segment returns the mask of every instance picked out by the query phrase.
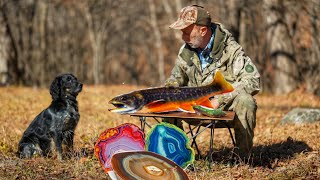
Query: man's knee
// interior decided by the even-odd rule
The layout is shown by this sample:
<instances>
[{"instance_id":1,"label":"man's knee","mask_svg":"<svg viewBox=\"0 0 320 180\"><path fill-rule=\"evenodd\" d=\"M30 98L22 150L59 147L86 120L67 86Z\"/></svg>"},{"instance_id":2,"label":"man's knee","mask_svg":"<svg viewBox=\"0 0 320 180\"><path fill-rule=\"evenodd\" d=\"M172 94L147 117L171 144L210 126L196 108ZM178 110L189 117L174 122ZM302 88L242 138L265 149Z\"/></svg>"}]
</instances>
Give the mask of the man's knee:
<instances>
[{"instance_id":1,"label":"man's knee","mask_svg":"<svg viewBox=\"0 0 320 180\"><path fill-rule=\"evenodd\" d=\"M236 104L234 105L234 109L237 110L246 110L255 112L257 108L256 102L252 95L246 93L242 93L240 94L236 97L234 101Z\"/></svg>"},{"instance_id":2,"label":"man's knee","mask_svg":"<svg viewBox=\"0 0 320 180\"><path fill-rule=\"evenodd\" d=\"M250 130L248 131L253 131L254 127L255 129L256 121L256 113L257 107L255 99L249 94L248 94L242 93L244 94L239 94L235 99L232 106L233 106L233 111L235 111L238 122L236 120L235 125L236 127L238 123L241 123L244 128Z\"/></svg>"}]
</instances>

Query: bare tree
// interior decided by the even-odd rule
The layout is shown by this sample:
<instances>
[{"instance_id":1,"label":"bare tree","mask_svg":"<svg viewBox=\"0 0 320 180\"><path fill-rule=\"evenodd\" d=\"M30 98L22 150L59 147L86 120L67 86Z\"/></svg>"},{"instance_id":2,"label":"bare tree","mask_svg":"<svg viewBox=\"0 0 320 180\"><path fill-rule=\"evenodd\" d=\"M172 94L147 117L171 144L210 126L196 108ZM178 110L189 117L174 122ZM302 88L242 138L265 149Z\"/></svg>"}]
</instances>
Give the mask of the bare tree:
<instances>
[{"instance_id":1,"label":"bare tree","mask_svg":"<svg viewBox=\"0 0 320 180\"><path fill-rule=\"evenodd\" d=\"M105 51L104 52L104 47L103 40L107 38L108 38L107 28L109 23L110 20L111 22L110 16L106 16L99 19L92 17L95 15L104 15L104 13L102 12L96 13L98 14L93 14L92 9L96 8L98 3L93 1L83 1L82 3L78 3L79 8L84 11L83 12L84 16L88 25L88 33L91 47L93 51L92 63L93 63L92 67L93 79L94 84L99 84L103 81L101 81L101 77L103 76L102 71L102 63ZM100 9L100 11L108 11L107 10L107 9ZM102 6L105 7L107 6Z\"/></svg>"},{"instance_id":2,"label":"bare tree","mask_svg":"<svg viewBox=\"0 0 320 180\"><path fill-rule=\"evenodd\" d=\"M299 72L297 68L296 60L294 54L294 49L292 44L290 35L289 30L283 18L285 14L285 10L284 5L282 1L276 0L266 0L265 3L267 15L267 39L266 43L270 46L269 47L270 60L273 66L273 79L274 83L279 85L274 87L274 91L278 94L283 93L287 93L293 90L297 87L299 80Z\"/></svg>"},{"instance_id":3,"label":"bare tree","mask_svg":"<svg viewBox=\"0 0 320 180\"><path fill-rule=\"evenodd\" d=\"M68 72L74 73L84 82L90 84L115 84L123 83L156 86L160 85L169 74L174 64L179 49L183 42L178 31L168 29L169 24L175 21L180 10L184 5L197 4L202 5L210 12L213 21L222 23L231 32L260 70L262 77L263 91L282 93L290 92L299 87L305 87L307 91L320 95L320 39L319 34L320 24L319 20L320 8L319 2L315 0L306 1L294 0L289 1L281 0L267 0L263 1L247 0L240 1L230 0L201 1L197 0L176 0L172 1L138 0L134 1L120 0L98 0L94 1L86 0L80 2L75 0L57 0L53 1L33 0L24 1L18 0L0 0L0 75L9 74L12 83L33 86L46 85L58 74ZM1 83L8 81L0 78Z\"/></svg>"},{"instance_id":4,"label":"bare tree","mask_svg":"<svg viewBox=\"0 0 320 180\"><path fill-rule=\"evenodd\" d=\"M164 56L162 50L162 37L160 31L158 27L159 26L158 23L156 11L156 6L154 0L148 0L150 12L150 22L153 29L153 31L155 38L155 45L158 57L158 66L159 78L161 83L164 83L165 79L164 68Z\"/></svg>"},{"instance_id":5,"label":"bare tree","mask_svg":"<svg viewBox=\"0 0 320 180\"><path fill-rule=\"evenodd\" d=\"M305 2L296 0L292 1L285 2L285 7L290 8L287 10L286 21L290 28L291 26L290 32L295 51L295 55L299 69L301 77L301 81L299 85L305 85L307 91L320 95L320 50L320 37L319 33L320 27L320 22L319 18L320 10L320 1L311 1Z\"/></svg>"},{"instance_id":6,"label":"bare tree","mask_svg":"<svg viewBox=\"0 0 320 180\"><path fill-rule=\"evenodd\" d=\"M169 1L167 0L163 0L162 2L161 0L164 9L168 17L170 23L171 21L172 23L177 19L177 15L181 9L182 8L182 4L181 0L175 0L174 3L175 1L175 6L170 5ZM181 42L182 42L179 31L173 31L176 39L180 41ZM174 9L172 8L177 7Z\"/></svg>"},{"instance_id":7,"label":"bare tree","mask_svg":"<svg viewBox=\"0 0 320 180\"><path fill-rule=\"evenodd\" d=\"M10 44L10 39L8 38L7 29L6 23L2 12L0 15L0 85L6 85L8 82L9 74L9 70L8 65L10 49L9 50ZM0 5L1 9L3 5L2 3L4 2L0 1Z\"/></svg>"}]
</instances>

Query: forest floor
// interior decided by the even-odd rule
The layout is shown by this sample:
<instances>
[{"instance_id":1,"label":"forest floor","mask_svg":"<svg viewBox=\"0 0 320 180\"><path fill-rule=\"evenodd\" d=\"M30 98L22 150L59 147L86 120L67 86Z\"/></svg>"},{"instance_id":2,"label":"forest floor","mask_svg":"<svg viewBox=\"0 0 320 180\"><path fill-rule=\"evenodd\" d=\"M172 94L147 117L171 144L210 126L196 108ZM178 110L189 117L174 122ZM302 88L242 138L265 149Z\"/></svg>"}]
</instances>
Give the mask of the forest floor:
<instances>
[{"instance_id":1,"label":"forest floor","mask_svg":"<svg viewBox=\"0 0 320 180\"><path fill-rule=\"evenodd\" d=\"M81 117L75 133L75 149L78 155L62 162L57 161L55 157L49 158L38 157L31 159L19 159L16 154L18 143L23 133L33 119L37 115L51 103L51 97L47 88L4 87L0 88L0 162L0 179L109 179L108 175L105 174L93 152L94 145L98 137L104 130L126 123L140 124L137 118L112 113L107 110L112 106L107 104L108 100L117 95L144 87L120 85L118 86L84 86L83 90L78 97L79 110ZM190 179L307 179L320 179L320 122L301 125L283 125L279 123L282 117L295 107L305 107L320 108L320 98L306 93L302 89L293 93L277 96L262 94L256 96L258 107L254 141L253 154L247 163L229 164L231 154L232 144L227 129L215 129L214 159L210 169L207 165L207 161L201 160L195 160L196 171L188 171L187 173ZM198 144L202 152L208 151L209 145L208 136L210 132L207 130L199 135Z\"/></svg>"}]
</instances>

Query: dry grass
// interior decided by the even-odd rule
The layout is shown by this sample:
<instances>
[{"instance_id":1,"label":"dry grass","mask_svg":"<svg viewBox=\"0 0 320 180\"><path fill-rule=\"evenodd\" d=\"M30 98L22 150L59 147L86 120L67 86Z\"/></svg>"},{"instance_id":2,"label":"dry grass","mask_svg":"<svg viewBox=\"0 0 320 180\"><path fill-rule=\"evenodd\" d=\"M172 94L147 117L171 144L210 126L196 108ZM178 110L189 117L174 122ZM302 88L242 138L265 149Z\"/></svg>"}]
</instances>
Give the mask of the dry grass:
<instances>
[{"instance_id":1,"label":"dry grass","mask_svg":"<svg viewBox=\"0 0 320 180\"><path fill-rule=\"evenodd\" d=\"M50 95L47 89L16 87L6 87L0 88L0 107L1 111L0 122L0 178L7 179L104 179L109 178L103 171L93 153L93 146L100 133L106 129L127 122L139 124L139 121L135 118L110 113L107 109L111 107L106 103L112 96L140 88L133 86L85 86L83 91L78 98L81 117L76 131L75 142L75 149L80 155L60 163L54 158L49 159L40 157L28 160L22 160L16 157L17 145L24 131L36 115L50 104ZM210 170L205 161L199 160L194 163L198 171L188 172L190 179L236 179L320 179L320 123L309 124L297 126L291 125L279 125L281 118L294 107L313 107L320 108L320 98L306 94L302 90L294 93L281 96L261 95L256 96L258 102L257 125L255 132L253 155L247 164L243 163L233 165L228 163L232 144L226 129L219 129L215 131L215 145L214 160ZM203 132L198 139L200 148L203 152L207 151L209 146L207 137L210 132Z\"/></svg>"}]
</instances>

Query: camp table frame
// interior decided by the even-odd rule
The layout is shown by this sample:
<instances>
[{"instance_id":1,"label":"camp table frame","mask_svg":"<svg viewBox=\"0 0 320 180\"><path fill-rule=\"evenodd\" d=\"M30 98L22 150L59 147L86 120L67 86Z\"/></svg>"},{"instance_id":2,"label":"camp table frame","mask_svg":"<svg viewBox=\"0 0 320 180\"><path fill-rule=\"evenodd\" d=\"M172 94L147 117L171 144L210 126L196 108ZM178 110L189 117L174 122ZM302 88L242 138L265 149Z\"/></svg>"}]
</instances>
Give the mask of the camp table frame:
<instances>
[{"instance_id":1,"label":"camp table frame","mask_svg":"<svg viewBox=\"0 0 320 180\"><path fill-rule=\"evenodd\" d=\"M133 113L128 115L139 118L141 124L141 128L144 132L146 126L152 128L151 124L147 122L147 118L153 119L158 123L160 123L162 118L174 118L174 124L177 125L177 119L181 119L187 123L189 127L189 132L185 133L190 135L191 137L188 139L192 140L191 146L195 146L197 152L201 157L201 154L196 141L197 136L205 130L210 128L210 147L208 156L209 158L209 162L212 162L212 158L214 138L214 129L219 128L227 128L229 132L233 144L235 147L235 142L234 137L232 133L231 128L233 128L233 121L235 114L233 111L225 111L226 115L222 117L212 117L201 115L194 113L179 112L159 113ZM190 126L194 126L193 128Z\"/></svg>"}]
</instances>

